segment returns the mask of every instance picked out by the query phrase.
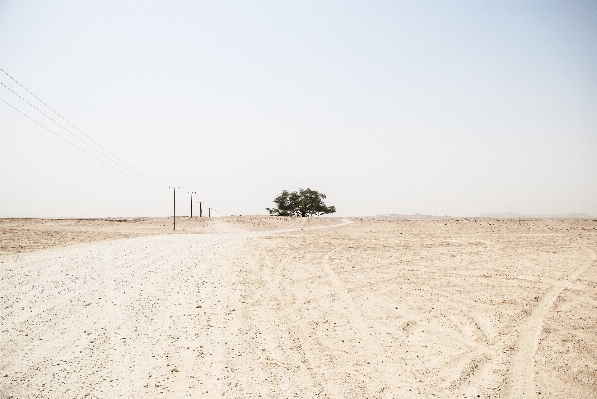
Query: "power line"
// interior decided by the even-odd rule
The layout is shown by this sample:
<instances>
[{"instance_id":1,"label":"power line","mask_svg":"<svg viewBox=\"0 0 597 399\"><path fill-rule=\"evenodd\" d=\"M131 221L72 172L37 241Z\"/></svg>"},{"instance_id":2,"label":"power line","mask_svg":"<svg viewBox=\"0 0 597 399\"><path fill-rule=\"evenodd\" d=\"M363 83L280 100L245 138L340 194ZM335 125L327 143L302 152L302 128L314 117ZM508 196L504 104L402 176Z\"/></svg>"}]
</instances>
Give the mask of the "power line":
<instances>
[{"instance_id":1,"label":"power line","mask_svg":"<svg viewBox=\"0 0 597 399\"><path fill-rule=\"evenodd\" d=\"M95 148L56 122L44 113L32 105L12 90L2 83L2 85L38 111L82 142L99 153L111 161L118 164L125 169L129 168L129 172L135 173L140 175L147 179L151 180L158 183L163 186L167 186L165 184L145 174L124 161L109 151L75 126L43 101L13 77L1 68L0 70L25 90L71 126L80 133L112 157L112 159Z\"/></svg>"},{"instance_id":2,"label":"power line","mask_svg":"<svg viewBox=\"0 0 597 399\"><path fill-rule=\"evenodd\" d=\"M46 114L3 83L0 83L3 86L41 114L74 137L85 145L110 162L109 164L103 159L99 158L73 143L47 127L1 98L3 102L35 123L67 143L107 166L127 176L144 183L156 186L167 187L167 185L135 168L111 152L75 126L24 86L12 76L1 68L1 71L46 107L94 144L97 148L84 140L76 134L66 128ZM200 204L200 216L202 214L201 203Z\"/></svg>"},{"instance_id":3,"label":"power line","mask_svg":"<svg viewBox=\"0 0 597 399\"><path fill-rule=\"evenodd\" d=\"M111 159L83 140L80 137L64 127L46 114L30 103L25 99L8 87L3 83L0 83L3 86L14 94L26 103L39 112L54 123L80 141L111 161L117 164L121 167L126 170L127 168L116 160Z\"/></svg>"},{"instance_id":4,"label":"power line","mask_svg":"<svg viewBox=\"0 0 597 399\"><path fill-rule=\"evenodd\" d=\"M97 151L96 149L83 140L78 136L67 129L50 117L29 102L4 84L0 83L3 86L14 94L26 103L39 112L54 123L80 141L94 150ZM117 161L115 161L105 156L105 155L98 151L100 154L121 167L126 170L126 167L121 164Z\"/></svg>"},{"instance_id":5,"label":"power line","mask_svg":"<svg viewBox=\"0 0 597 399\"><path fill-rule=\"evenodd\" d=\"M153 185L159 185L155 183L146 179L144 180L136 176L130 174L107 163L103 160L98 158L84 149L71 142L42 124L23 112L4 100L5 99L0 100L6 104L32 121L64 141L88 155L100 162L113 169L130 177L145 183Z\"/></svg>"}]
</instances>

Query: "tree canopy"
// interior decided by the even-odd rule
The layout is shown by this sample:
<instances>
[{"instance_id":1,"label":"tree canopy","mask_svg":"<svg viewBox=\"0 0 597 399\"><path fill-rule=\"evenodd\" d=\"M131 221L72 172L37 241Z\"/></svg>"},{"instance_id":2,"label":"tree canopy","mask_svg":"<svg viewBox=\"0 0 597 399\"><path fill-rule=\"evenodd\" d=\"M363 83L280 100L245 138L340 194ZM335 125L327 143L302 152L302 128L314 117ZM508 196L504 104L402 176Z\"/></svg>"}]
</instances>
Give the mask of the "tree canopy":
<instances>
[{"instance_id":1,"label":"tree canopy","mask_svg":"<svg viewBox=\"0 0 597 399\"><path fill-rule=\"evenodd\" d=\"M273 201L277 206L277 208L265 208L269 211L270 215L283 216L306 217L323 215L324 214L334 213L336 210L334 206L326 206L323 201L326 197L326 195L317 191L308 188L297 191L289 192L285 190L277 197Z\"/></svg>"}]
</instances>

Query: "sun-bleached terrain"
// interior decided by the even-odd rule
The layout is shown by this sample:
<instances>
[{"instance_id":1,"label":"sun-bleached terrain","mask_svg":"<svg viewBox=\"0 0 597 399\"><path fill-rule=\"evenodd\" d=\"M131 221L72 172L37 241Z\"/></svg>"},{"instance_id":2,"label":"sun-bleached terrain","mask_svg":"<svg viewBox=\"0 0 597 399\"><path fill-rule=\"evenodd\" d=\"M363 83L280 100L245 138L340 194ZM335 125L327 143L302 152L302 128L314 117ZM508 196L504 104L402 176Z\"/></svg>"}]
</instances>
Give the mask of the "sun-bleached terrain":
<instances>
[{"instance_id":1,"label":"sun-bleached terrain","mask_svg":"<svg viewBox=\"0 0 597 399\"><path fill-rule=\"evenodd\" d=\"M374 398L597 398L597 220L519 220L465 219L380 221L369 219L294 219L267 217L231 217L199 220L177 219L177 233L171 232L171 219L150 219L123 221L74 221L3 220L0 262L0 398L79 398L287 397Z\"/></svg>"}]
</instances>

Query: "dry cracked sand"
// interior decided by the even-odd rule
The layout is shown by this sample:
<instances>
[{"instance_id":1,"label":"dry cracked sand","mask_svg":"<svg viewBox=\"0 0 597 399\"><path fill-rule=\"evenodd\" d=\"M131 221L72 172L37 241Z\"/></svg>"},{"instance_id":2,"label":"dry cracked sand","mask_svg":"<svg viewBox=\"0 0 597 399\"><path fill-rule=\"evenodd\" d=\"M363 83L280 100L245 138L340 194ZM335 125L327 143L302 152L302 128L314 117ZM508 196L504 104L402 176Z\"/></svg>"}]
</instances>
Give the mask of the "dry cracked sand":
<instances>
[{"instance_id":1,"label":"dry cracked sand","mask_svg":"<svg viewBox=\"0 0 597 399\"><path fill-rule=\"evenodd\" d=\"M301 220L260 217L237 217L206 220L179 219L177 233L170 232L168 219L102 220L0 220L0 398L243 398L247 397L280 398L597 398L597 220L520 220L460 219L386 222L369 219L344 220L328 218Z\"/></svg>"}]
</instances>

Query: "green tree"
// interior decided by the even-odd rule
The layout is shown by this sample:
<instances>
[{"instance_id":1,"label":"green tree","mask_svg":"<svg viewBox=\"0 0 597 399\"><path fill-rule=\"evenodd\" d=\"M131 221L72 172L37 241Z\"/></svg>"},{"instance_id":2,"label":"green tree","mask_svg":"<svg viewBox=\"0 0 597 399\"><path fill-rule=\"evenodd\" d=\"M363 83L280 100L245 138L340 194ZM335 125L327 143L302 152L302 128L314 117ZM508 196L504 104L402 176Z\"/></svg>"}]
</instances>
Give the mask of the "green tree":
<instances>
[{"instance_id":1,"label":"green tree","mask_svg":"<svg viewBox=\"0 0 597 399\"><path fill-rule=\"evenodd\" d=\"M277 197L273 201L277 206L277 208L265 208L269 211L270 215L283 216L305 217L316 216L332 213L336 211L334 206L326 206L323 201L326 197L326 195L317 191L308 188L297 191L289 192L285 190Z\"/></svg>"}]
</instances>

